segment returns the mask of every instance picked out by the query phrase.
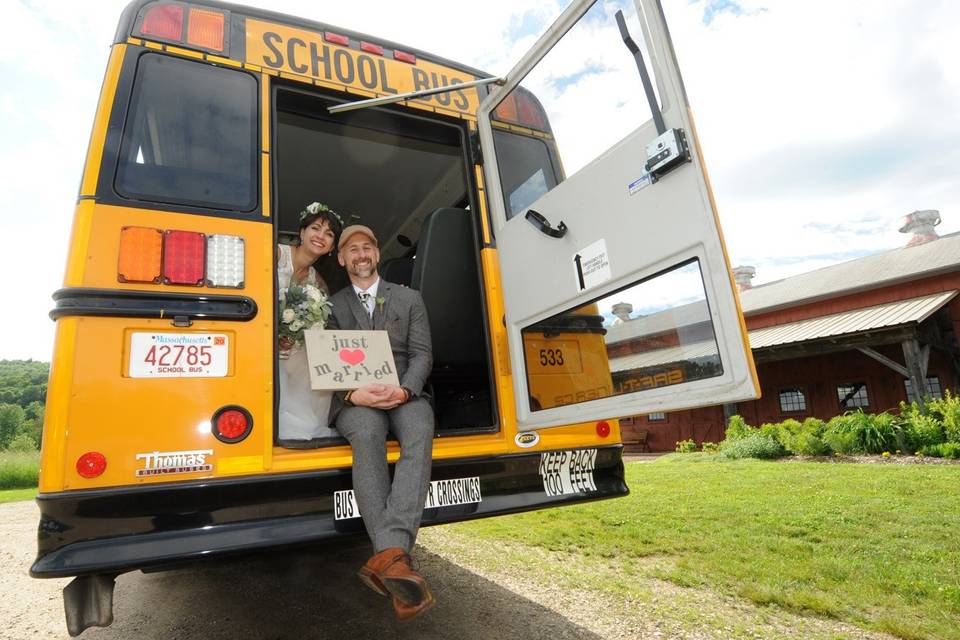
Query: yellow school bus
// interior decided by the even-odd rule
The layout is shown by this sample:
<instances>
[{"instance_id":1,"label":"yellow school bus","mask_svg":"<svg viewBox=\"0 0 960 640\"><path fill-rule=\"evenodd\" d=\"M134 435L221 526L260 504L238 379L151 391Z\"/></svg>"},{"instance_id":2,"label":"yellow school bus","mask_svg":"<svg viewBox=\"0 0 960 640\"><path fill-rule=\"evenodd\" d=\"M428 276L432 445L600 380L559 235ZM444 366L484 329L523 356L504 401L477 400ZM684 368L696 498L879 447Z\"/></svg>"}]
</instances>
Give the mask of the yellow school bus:
<instances>
[{"instance_id":1,"label":"yellow school bus","mask_svg":"<svg viewBox=\"0 0 960 640\"><path fill-rule=\"evenodd\" d=\"M278 440L277 246L297 239L297 211L317 199L373 228L381 239L381 276L421 291L430 319L435 361L430 383L437 426L431 484L422 522L428 525L626 495L617 416L725 402L756 396L756 379L702 160L658 3L638 7L660 98L653 119L638 115L631 135L568 176L546 105L520 82L582 18L599 15L611 27L614 18L588 0L575 1L511 72L499 78L404 45L338 27L257 9L211 1L134 0L122 14L107 64L76 205L63 287L54 294L56 331L42 446L38 554L30 573L39 578L75 576L63 595L70 634L110 623L113 582L119 573L360 534L364 529L351 492L351 450L343 439L330 438L309 449L285 449ZM621 378L657 359L649 335L662 335L671 322L670 362L682 362L691 344L701 365L668 384L631 388L613 382L613 361ZM610 309L619 299L655 300L664 289L676 297L652 315L615 318ZM693 299L703 301L694 343L674 307ZM323 273L333 291L347 283L343 273ZM391 442L388 460L395 462L400 450Z\"/></svg>"}]
</instances>

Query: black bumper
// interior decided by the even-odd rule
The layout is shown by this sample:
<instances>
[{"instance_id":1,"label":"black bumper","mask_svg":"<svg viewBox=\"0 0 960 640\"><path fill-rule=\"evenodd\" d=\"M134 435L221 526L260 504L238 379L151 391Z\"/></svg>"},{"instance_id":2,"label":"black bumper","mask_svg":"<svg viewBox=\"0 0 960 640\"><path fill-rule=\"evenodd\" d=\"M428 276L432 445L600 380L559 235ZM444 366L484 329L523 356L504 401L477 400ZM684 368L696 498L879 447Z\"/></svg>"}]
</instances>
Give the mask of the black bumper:
<instances>
[{"instance_id":1,"label":"black bumper","mask_svg":"<svg viewBox=\"0 0 960 640\"><path fill-rule=\"evenodd\" d=\"M309 544L328 539L364 533L361 518L334 519L334 492L352 488L350 470L340 470L185 483L167 484L40 495L37 500L41 511L38 539L38 556L30 571L33 577L48 578L100 573L120 573L137 569L157 569L189 561L281 546ZM621 446L598 448L593 476L597 491L548 497L539 472L540 453L434 462L432 480L480 477L481 502L424 509L423 526L627 495Z\"/></svg>"}]
</instances>

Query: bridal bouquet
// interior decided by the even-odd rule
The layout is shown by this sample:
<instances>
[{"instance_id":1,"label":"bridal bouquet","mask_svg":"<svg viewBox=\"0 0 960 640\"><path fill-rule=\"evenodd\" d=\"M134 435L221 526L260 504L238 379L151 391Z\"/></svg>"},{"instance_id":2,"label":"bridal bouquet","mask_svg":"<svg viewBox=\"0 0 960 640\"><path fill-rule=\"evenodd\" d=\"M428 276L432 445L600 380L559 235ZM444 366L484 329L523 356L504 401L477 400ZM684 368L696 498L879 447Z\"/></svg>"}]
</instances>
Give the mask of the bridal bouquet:
<instances>
[{"instance_id":1,"label":"bridal bouquet","mask_svg":"<svg viewBox=\"0 0 960 640\"><path fill-rule=\"evenodd\" d=\"M280 338L292 343L295 347L303 344L304 338L304 330L311 328L319 324L320 328L324 326L331 313L332 308L327 296L322 290L311 284L291 284L285 291L281 291L280 300L280 321L279 334Z\"/></svg>"}]
</instances>

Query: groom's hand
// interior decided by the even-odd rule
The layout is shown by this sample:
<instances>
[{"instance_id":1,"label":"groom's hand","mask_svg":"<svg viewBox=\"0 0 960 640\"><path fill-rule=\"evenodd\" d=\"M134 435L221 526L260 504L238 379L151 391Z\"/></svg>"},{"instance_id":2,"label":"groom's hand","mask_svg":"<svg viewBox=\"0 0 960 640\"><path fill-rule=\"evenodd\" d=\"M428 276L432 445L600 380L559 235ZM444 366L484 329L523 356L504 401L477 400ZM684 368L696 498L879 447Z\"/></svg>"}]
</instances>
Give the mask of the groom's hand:
<instances>
[{"instance_id":1,"label":"groom's hand","mask_svg":"<svg viewBox=\"0 0 960 640\"><path fill-rule=\"evenodd\" d=\"M389 384L372 384L361 387L354 391L349 400L355 405L387 410L392 409L404 403L407 399L407 394L400 386Z\"/></svg>"}]
</instances>

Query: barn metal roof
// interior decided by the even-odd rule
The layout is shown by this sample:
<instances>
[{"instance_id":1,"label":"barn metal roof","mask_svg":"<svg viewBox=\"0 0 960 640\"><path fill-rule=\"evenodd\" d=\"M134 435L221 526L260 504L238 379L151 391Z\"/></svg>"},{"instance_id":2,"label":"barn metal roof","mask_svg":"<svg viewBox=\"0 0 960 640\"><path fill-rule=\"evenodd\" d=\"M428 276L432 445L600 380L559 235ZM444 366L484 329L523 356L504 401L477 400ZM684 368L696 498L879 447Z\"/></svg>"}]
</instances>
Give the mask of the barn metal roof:
<instances>
[{"instance_id":1,"label":"barn metal roof","mask_svg":"<svg viewBox=\"0 0 960 640\"><path fill-rule=\"evenodd\" d=\"M898 282L914 280L945 272L960 270L960 233L953 233L924 244L896 249L852 260L754 287L740 292L741 305L745 315L750 315L864 290L872 289Z\"/></svg>"},{"instance_id":2,"label":"barn metal roof","mask_svg":"<svg viewBox=\"0 0 960 640\"><path fill-rule=\"evenodd\" d=\"M923 322L960 292L955 290L936 294L888 303L826 316L749 331L749 340L753 350L769 347L801 342ZM645 368L683 361L695 361L714 357L718 354L716 342L709 340L626 355L610 359L611 372Z\"/></svg>"},{"instance_id":3,"label":"barn metal roof","mask_svg":"<svg viewBox=\"0 0 960 640\"><path fill-rule=\"evenodd\" d=\"M750 343L753 350L779 345L802 342L823 338L858 333L871 330L922 322L957 295L956 290L888 303L800 321L753 330L749 332Z\"/></svg>"}]
</instances>

